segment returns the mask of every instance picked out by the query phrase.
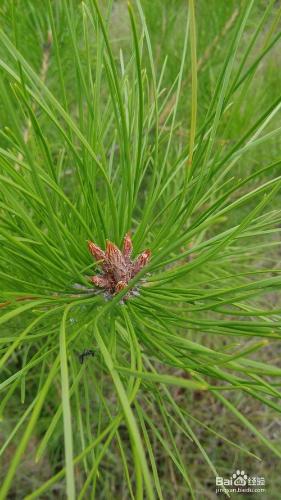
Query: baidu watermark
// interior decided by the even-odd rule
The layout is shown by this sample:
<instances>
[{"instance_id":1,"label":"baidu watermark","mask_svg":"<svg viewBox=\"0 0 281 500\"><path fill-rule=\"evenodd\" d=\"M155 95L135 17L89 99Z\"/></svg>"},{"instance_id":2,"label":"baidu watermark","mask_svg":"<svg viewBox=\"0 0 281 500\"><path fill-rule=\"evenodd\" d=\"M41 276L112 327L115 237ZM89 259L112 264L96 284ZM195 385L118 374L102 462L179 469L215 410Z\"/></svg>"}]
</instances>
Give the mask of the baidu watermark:
<instances>
[{"instance_id":1,"label":"baidu watermark","mask_svg":"<svg viewBox=\"0 0 281 500\"><path fill-rule=\"evenodd\" d=\"M264 493L266 492L265 483L265 478L257 475L248 476L244 470L237 470L229 477L224 477L216 476L216 494L225 493L237 493L241 494Z\"/></svg>"}]
</instances>

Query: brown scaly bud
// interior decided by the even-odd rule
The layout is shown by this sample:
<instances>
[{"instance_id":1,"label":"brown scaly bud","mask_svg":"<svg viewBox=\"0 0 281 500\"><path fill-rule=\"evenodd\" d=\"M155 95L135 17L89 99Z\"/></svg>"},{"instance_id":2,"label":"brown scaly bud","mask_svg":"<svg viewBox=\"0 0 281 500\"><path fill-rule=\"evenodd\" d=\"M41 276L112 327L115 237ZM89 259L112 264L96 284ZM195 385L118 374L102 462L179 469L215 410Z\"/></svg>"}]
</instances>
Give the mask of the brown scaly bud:
<instances>
[{"instance_id":1,"label":"brown scaly bud","mask_svg":"<svg viewBox=\"0 0 281 500\"><path fill-rule=\"evenodd\" d=\"M133 263L132 272L132 277L136 275L148 262L150 258L151 254L151 250L147 249L145 251L141 253Z\"/></svg>"},{"instance_id":2,"label":"brown scaly bud","mask_svg":"<svg viewBox=\"0 0 281 500\"><path fill-rule=\"evenodd\" d=\"M132 252L133 247L131 238L130 233L127 233L124 238L123 245L123 253L124 257L127 261L130 260L130 259Z\"/></svg>"},{"instance_id":3,"label":"brown scaly bud","mask_svg":"<svg viewBox=\"0 0 281 500\"><path fill-rule=\"evenodd\" d=\"M115 289L115 293L118 293L125 288L126 288L127 284L127 283L123 281L119 281L116 285Z\"/></svg>"},{"instance_id":4,"label":"brown scaly bud","mask_svg":"<svg viewBox=\"0 0 281 500\"><path fill-rule=\"evenodd\" d=\"M88 248L90 252L95 258L98 261L104 260L106 257L105 252L100 249L100 247L99 247L91 241L88 241Z\"/></svg>"},{"instance_id":5,"label":"brown scaly bud","mask_svg":"<svg viewBox=\"0 0 281 500\"><path fill-rule=\"evenodd\" d=\"M119 267L124 266L125 262L124 263L124 258L122 253L116 245L111 242L107 240L106 245L106 249L105 254L108 260L111 264L113 266Z\"/></svg>"},{"instance_id":6,"label":"brown scaly bud","mask_svg":"<svg viewBox=\"0 0 281 500\"><path fill-rule=\"evenodd\" d=\"M128 285L130 281L148 262L152 252L148 249L143 252L132 262L131 256L133 248L131 238L129 233L127 233L124 238L122 251L113 243L107 240L106 245L106 250L104 251L94 243L90 241L88 243L88 247L90 252L98 262L103 272L90 278L90 281L98 287L103 288L107 298L118 293ZM123 300L127 300L130 296L134 296L135 289L131 289L125 296Z\"/></svg>"},{"instance_id":7,"label":"brown scaly bud","mask_svg":"<svg viewBox=\"0 0 281 500\"><path fill-rule=\"evenodd\" d=\"M96 275L90 278L91 283L92 282L98 287L104 288L108 288L111 286L111 282L105 277Z\"/></svg>"}]
</instances>

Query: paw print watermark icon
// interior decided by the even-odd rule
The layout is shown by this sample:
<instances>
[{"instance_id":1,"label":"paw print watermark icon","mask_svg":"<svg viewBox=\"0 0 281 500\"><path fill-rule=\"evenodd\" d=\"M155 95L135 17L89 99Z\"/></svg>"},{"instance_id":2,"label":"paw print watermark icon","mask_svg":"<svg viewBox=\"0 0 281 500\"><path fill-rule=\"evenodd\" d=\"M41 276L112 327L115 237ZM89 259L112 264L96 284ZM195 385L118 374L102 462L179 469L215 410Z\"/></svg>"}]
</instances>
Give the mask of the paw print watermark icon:
<instances>
[{"instance_id":1,"label":"paw print watermark icon","mask_svg":"<svg viewBox=\"0 0 281 500\"><path fill-rule=\"evenodd\" d=\"M235 471L237 472L232 474L233 481L233 485L238 486L245 486L247 483L248 476L245 474L244 470L237 470Z\"/></svg>"}]
</instances>

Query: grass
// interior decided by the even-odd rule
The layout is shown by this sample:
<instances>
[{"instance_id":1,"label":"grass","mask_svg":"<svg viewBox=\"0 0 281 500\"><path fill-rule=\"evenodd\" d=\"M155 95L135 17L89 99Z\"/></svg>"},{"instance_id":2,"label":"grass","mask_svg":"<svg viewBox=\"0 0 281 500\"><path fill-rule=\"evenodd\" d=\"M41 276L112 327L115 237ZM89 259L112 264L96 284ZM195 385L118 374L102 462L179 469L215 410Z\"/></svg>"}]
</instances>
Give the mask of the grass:
<instances>
[{"instance_id":1,"label":"grass","mask_svg":"<svg viewBox=\"0 0 281 500\"><path fill-rule=\"evenodd\" d=\"M266 478L267 498L278 497L277 471L281 455L278 430L281 369L277 353L280 349L280 161L280 76L276 68L281 33L278 22L281 12L277 2L168 2L137 0L127 5L123 2L40 2L3 2L0 59L1 114L0 159L0 272L1 280L0 301L1 435L0 454L2 460L0 497L39 498L215 498L215 475L230 477L237 468ZM106 300L101 289L93 288L88 278L99 271L87 248L87 239L104 248L108 239L120 246L127 231L132 233L134 258L148 247L153 257L119 293ZM80 364L78 355L89 348L95 353ZM139 286L140 295L126 300L126 294Z\"/></svg>"}]
</instances>

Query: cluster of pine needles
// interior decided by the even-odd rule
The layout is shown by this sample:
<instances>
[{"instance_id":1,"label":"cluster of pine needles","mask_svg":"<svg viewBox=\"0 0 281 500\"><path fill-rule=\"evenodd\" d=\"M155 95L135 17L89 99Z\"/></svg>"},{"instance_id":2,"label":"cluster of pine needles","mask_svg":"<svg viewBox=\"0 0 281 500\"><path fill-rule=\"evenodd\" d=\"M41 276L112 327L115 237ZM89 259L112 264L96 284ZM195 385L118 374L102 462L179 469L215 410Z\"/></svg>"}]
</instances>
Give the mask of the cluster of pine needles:
<instances>
[{"instance_id":1,"label":"cluster of pine needles","mask_svg":"<svg viewBox=\"0 0 281 500\"><path fill-rule=\"evenodd\" d=\"M266 454L281 460L281 447L244 408L266 411L271 422L280 415L280 387L281 367L277 358L281 335L280 276L280 149L280 96L267 88L268 61L280 50L280 7L272 0L262 7L262 2L214 2L220 12L227 11L218 29L203 30L215 15L210 2L151 2L135 0L127 8L123 2L90 0L26 1L4 1L1 6L0 91L1 126L0 145L0 325L0 417L0 456L2 460L0 498L91 498L213 498L216 476L230 475L236 454L254 470ZM127 265L116 249L108 270L108 252L93 260L86 246L90 239L103 253L108 239L118 248L129 231L133 245ZM237 433L228 433L228 423L253 437L248 447ZM167 41L161 47L161 18L166 20ZM142 265L132 264L145 248L150 250ZM20 470L29 455L28 470L23 481ZM97 285L102 281L110 292L106 298ZM166 44L174 41L171 58ZM117 20L125 29L118 36ZM225 428L219 427L224 414ZM88 278L95 275L94 285Z\"/></svg>"}]
</instances>

